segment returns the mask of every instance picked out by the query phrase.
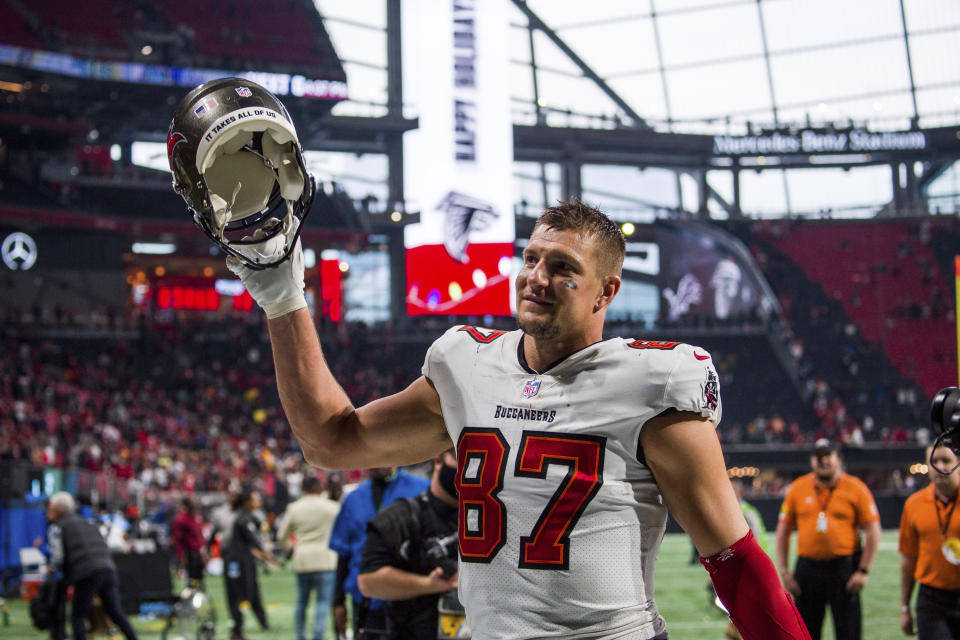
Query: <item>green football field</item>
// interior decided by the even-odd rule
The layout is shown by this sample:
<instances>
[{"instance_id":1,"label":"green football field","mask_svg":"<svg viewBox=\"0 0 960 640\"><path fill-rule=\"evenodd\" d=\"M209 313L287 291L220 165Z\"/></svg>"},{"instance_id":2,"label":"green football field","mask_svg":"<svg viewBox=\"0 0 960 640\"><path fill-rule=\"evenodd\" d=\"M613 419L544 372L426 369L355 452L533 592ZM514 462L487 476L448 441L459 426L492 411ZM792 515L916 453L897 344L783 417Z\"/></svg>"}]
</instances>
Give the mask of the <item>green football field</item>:
<instances>
[{"instance_id":1,"label":"green football field","mask_svg":"<svg viewBox=\"0 0 960 640\"><path fill-rule=\"evenodd\" d=\"M656 599L667 622L671 640L722 640L727 617L709 602L706 588L707 574L699 564L689 565L690 544L685 535L675 534L666 536L658 561L656 581ZM899 556L896 551L897 531L886 531L867 587L863 595L865 640L890 640L904 637L899 630ZM274 570L269 574L261 574L261 587L272 629L268 632L260 631L251 613L246 614L246 636L252 640L293 640L294 577L288 569ZM8 602L11 610L9 627L0 626L0 638L14 640L48 637L45 632L34 630L30 624L25 601ZM218 611L217 639L229 639L229 621L226 611L222 580L208 577L208 589L215 600ZM134 617L133 622L142 639L159 639L163 621ZM834 636L828 614L823 638L832 640Z\"/></svg>"}]
</instances>

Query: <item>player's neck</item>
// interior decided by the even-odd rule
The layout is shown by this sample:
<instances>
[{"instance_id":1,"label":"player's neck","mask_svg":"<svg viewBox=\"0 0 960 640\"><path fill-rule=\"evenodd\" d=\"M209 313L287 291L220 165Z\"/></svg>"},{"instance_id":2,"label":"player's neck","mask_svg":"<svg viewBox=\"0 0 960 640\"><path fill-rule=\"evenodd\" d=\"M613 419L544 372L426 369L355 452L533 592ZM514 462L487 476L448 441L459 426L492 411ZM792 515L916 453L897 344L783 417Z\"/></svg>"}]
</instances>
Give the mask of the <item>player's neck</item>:
<instances>
[{"instance_id":1,"label":"player's neck","mask_svg":"<svg viewBox=\"0 0 960 640\"><path fill-rule=\"evenodd\" d=\"M598 341L591 339L587 336L580 336L570 339L537 339L530 335L525 333L522 338L524 359L528 367L538 373L542 373L553 364L565 357Z\"/></svg>"}]
</instances>

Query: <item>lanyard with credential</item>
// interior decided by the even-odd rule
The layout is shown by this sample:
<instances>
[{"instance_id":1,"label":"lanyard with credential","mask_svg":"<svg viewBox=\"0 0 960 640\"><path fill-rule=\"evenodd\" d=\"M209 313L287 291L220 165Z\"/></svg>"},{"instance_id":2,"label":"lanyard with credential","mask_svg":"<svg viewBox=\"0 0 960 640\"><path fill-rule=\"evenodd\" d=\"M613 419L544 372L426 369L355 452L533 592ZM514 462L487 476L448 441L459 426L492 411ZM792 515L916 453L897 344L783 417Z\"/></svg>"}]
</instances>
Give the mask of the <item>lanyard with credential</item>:
<instances>
[{"instance_id":1,"label":"lanyard with credential","mask_svg":"<svg viewBox=\"0 0 960 640\"><path fill-rule=\"evenodd\" d=\"M815 490L821 509L818 515L816 525L816 531L822 533L826 533L828 524L827 513L827 509L831 500L836 487L828 488L826 500L821 499L821 494L820 487L815 485Z\"/></svg>"},{"instance_id":2,"label":"lanyard with credential","mask_svg":"<svg viewBox=\"0 0 960 640\"><path fill-rule=\"evenodd\" d=\"M934 503L938 524L941 534L942 545L941 550L945 559L953 565L960 565L960 540L952 537L947 537L947 532L951 519L953 513L957 503L957 497L952 501L949 510L947 511L945 521L941 517L940 501L934 492Z\"/></svg>"}]
</instances>

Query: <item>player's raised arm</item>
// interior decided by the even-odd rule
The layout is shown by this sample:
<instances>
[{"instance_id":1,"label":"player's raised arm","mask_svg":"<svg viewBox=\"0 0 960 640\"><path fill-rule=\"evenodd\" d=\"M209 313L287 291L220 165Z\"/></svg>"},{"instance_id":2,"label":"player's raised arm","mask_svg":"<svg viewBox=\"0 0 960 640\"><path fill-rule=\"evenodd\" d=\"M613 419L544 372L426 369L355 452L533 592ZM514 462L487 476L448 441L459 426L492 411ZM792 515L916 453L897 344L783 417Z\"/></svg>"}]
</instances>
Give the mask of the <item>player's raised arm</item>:
<instances>
[{"instance_id":1,"label":"player's raised arm","mask_svg":"<svg viewBox=\"0 0 960 640\"><path fill-rule=\"evenodd\" d=\"M219 78L196 87L181 100L170 124L166 143L174 190L184 199L189 216L227 257L228 267L240 278L253 299L267 313L282 404L309 463L332 469L392 466L427 460L451 446L441 418L439 398L426 379L421 378L406 390L356 411L326 365L304 297L304 268L299 236L317 190L307 170L293 121L280 100L262 86L243 78Z\"/></svg>"},{"instance_id":2,"label":"player's raised arm","mask_svg":"<svg viewBox=\"0 0 960 640\"><path fill-rule=\"evenodd\" d=\"M439 397L429 381L421 376L403 391L377 400L356 410L325 362L311 317L304 307L268 320L280 399L308 462L326 468L358 468L405 465L431 458L451 446L441 415Z\"/></svg>"},{"instance_id":3,"label":"player's raised arm","mask_svg":"<svg viewBox=\"0 0 960 640\"><path fill-rule=\"evenodd\" d=\"M745 639L783 640L810 639L809 635L792 600L782 587L773 564L756 542L743 516L728 477L714 423L691 412L675 412L649 420L641 430L640 441L647 464L653 473L669 510L692 539L701 555L701 561L709 572L717 593L728 610L732 621Z\"/></svg>"}]
</instances>

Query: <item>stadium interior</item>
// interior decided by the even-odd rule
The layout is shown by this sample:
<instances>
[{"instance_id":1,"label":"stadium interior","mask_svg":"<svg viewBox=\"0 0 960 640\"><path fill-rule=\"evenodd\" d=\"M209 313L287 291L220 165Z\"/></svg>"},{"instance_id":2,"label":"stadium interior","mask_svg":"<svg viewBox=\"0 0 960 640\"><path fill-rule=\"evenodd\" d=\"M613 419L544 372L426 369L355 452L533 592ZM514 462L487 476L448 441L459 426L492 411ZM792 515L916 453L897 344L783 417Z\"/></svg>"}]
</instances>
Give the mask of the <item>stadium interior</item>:
<instances>
[{"instance_id":1,"label":"stadium interior","mask_svg":"<svg viewBox=\"0 0 960 640\"><path fill-rule=\"evenodd\" d=\"M543 206L573 196L600 207L621 224L628 244L623 291L607 317L607 335L692 343L712 352L724 394L720 436L731 475L747 479L746 495L772 529L786 485L809 469L809 451L819 437L839 442L848 470L864 480L876 497L884 529L896 529L905 498L927 482L923 448L932 441L930 401L939 389L958 384L956 280L960 240L960 7L948 1L702 0L575 8L572 2L501 0L508 22L505 135L513 158L504 183L488 186L508 206L510 255L487 267L439 273L409 229L437 221L429 193L415 185L448 160L418 156L430 133L427 79L417 81L407 1L215 0L201 4L176 0L87 0L80 9L58 0L0 0L0 466L0 575L9 598L21 573L18 552L42 532L42 500L64 488L101 509L153 512L186 492L214 505L239 477L263 487L268 510L290 498L284 483L307 468L278 401L265 319L172 191L164 144L172 110L190 88L216 76L241 75L276 92L290 112L320 191L302 236L307 264L307 296L329 364L357 406L403 388L419 375L423 355L433 340L454 324L515 329L504 277L515 272L525 237ZM366 476L357 469L346 474L348 484Z\"/></svg>"}]
</instances>

